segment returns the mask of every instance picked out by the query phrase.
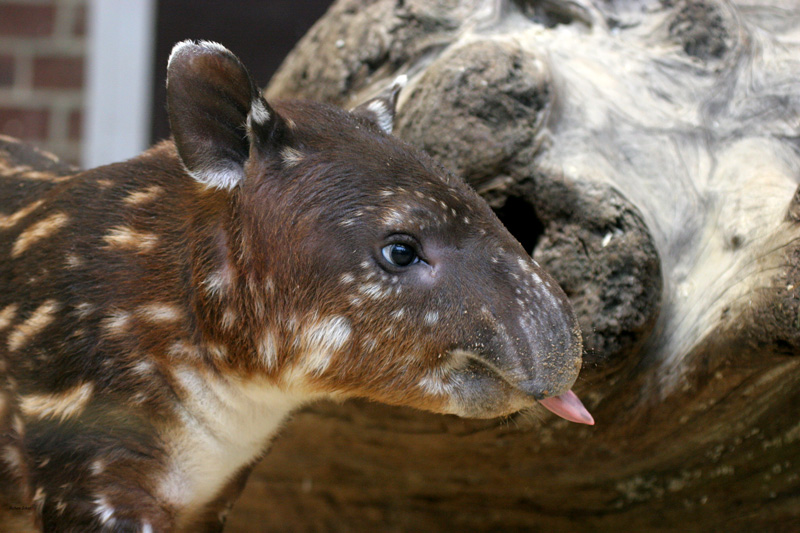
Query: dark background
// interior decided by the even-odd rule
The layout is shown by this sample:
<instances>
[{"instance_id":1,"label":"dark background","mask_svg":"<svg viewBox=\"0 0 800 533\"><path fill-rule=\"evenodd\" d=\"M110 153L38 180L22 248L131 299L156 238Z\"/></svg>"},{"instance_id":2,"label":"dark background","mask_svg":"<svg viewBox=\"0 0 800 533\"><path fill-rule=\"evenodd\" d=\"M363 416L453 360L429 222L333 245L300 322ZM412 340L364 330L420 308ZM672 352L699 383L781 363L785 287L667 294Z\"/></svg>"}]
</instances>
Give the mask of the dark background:
<instances>
[{"instance_id":1,"label":"dark background","mask_svg":"<svg viewBox=\"0 0 800 533\"><path fill-rule=\"evenodd\" d=\"M224 2L199 2L195 0L159 0L157 10L156 34L151 141L155 142L170 136L165 106L166 97L165 84L166 66L170 51L176 42L186 39L218 41L236 54L248 68L259 86L265 86L286 55L306 32L327 10L334 0L228 0Z\"/></svg>"}]
</instances>

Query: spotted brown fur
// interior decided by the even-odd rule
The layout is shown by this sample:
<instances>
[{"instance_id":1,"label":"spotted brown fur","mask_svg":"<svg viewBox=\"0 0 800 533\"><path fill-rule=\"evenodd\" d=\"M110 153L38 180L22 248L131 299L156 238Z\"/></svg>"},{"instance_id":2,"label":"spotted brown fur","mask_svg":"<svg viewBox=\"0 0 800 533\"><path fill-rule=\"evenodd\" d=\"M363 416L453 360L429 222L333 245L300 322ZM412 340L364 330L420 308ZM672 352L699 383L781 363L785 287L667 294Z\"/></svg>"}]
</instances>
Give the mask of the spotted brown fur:
<instances>
[{"instance_id":1,"label":"spotted brown fur","mask_svg":"<svg viewBox=\"0 0 800 533\"><path fill-rule=\"evenodd\" d=\"M11 140L0 139L4 171L0 186L0 380L0 494L9 505L34 508L37 524L48 531L220 531L225 514L286 416L300 405L321 398L362 397L391 404L474 417L502 416L568 390L580 370L581 338L565 295L503 227L483 200L423 154L389 136L398 86L350 112L311 102L264 102L239 59L217 44L183 42L175 47L168 69L168 100L174 137L129 161L81 172L60 168ZM393 264L384 251L399 242L422 260L406 266Z\"/></svg>"}]
</instances>

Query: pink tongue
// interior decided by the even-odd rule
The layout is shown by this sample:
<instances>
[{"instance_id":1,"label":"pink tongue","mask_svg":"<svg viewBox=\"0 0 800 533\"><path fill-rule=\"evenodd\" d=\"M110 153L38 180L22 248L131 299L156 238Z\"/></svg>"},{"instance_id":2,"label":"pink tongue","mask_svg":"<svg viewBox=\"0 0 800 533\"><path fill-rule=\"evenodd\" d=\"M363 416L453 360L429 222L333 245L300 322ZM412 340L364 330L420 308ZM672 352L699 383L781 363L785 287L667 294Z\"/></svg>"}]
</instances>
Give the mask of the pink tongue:
<instances>
[{"instance_id":1,"label":"pink tongue","mask_svg":"<svg viewBox=\"0 0 800 533\"><path fill-rule=\"evenodd\" d=\"M540 404L555 414L569 421L579 423L590 425L594 425L594 420L592 416L584 406L575 393L569 391L559 396L547 398L539 401Z\"/></svg>"}]
</instances>

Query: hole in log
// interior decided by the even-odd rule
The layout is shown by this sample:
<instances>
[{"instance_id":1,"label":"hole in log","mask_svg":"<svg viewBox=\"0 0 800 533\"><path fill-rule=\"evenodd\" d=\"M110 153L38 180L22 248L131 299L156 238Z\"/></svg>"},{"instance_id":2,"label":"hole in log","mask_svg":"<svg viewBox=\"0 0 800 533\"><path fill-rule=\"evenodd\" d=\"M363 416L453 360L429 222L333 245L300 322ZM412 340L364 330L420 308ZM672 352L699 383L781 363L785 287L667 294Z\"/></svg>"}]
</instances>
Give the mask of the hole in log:
<instances>
[{"instance_id":1,"label":"hole in log","mask_svg":"<svg viewBox=\"0 0 800 533\"><path fill-rule=\"evenodd\" d=\"M682 2L682 7L669 24L668 30L670 34L681 43L686 54L701 59L719 59L724 56L728 49L728 42L729 37L722 14L714 4L701 1Z\"/></svg>"},{"instance_id":2,"label":"hole in log","mask_svg":"<svg viewBox=\"0 0 800 533\"><path fill-rule=\"evenodd\" d=\"M521 197L513 196L509 196L501 207L494 209L497 216L508 230L522 245L528 254L532 254L535 247L544 231L544 226L537 215L534 207L527 201Z\"/></svg>"},{"instance_id":3,"label":"hole in log","mask_svg":"<svg viewBox=\"0 0 800 533\"><path fill-rule=\"evenodd\" d=\"M590 26L591 21L588 15L583 8L567 3L561 3L550 0L514 0L514 4L518 7L524 16L536 23L548 28L554 28L560 25L568 25L577 21Z\"/></svg>"}]
</instances>

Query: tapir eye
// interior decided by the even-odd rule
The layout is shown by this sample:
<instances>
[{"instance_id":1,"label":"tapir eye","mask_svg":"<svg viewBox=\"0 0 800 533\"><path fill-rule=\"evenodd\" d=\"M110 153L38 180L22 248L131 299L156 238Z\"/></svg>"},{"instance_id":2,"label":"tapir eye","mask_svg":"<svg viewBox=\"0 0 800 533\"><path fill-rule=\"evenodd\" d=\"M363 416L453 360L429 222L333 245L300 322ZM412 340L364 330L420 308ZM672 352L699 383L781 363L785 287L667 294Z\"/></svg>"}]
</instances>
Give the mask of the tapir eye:
<instances>
[{"instance_id":1,"label":"tapir eye","mask_svg":"<svg viewBox=\"0 0 800 533\"><path fill-rule=\"evenodd\" d=\"M413 264L419 262L419 257L414 247L405 243L392 243L382 248L381 251L384 258L393 265L399 267L405 267Z\"/></svg>"}]
</instances>

